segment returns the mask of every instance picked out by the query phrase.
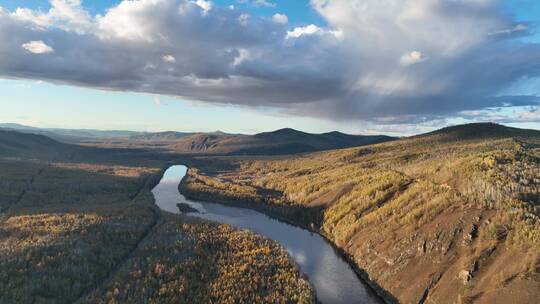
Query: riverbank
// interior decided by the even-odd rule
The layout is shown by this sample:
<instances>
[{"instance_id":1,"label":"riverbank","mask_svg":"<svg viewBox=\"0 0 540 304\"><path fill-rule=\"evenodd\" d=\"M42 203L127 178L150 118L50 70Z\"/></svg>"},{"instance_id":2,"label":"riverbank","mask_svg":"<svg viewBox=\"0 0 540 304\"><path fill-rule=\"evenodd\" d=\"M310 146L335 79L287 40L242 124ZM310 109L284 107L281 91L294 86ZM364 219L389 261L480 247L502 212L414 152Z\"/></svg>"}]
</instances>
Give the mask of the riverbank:
<instances>
[{"instance_id":1,"label":"riverbank","mask_svg":"<svg viewBox=\"0 0 540 304\"><path fill-rule=\"evenodd\" d=\"M534 151L516 150L515 140L494 140L451 143L443 145L426 145L422 139L393 143L361 148L320 153L278 159L228 158L205 159L195 163L180 188L183 194L196 200L217 202L254 209L286 222L318 232L332 243L352 265L357 265L356 272L376 283L400 302L422 303L431 301L445 303L476 301L480 303L491 303L496 299L514 299L521 303L530 303L537 295L539 250L536 235L538 221L528 203L517 199L531 197L535 190L531 184L517 187L518 168L522 168L524 178L529 178L537 166L534 162ZM498 189L496 185L492 185L494 176L515 188ZM411 158L410 152L425 149L423 158ZM440 160L439 155L448 155ZM531 193L526 196L519 193Z\"/></svg>"},{"instance_id":2,"label":"riverbank","mask_svg":"<svg viewBox=\"0 0 540 304\"><path fill-rule=\"evenodd\" d=\"M281 303L292 299L295 303L308 304L318 303L312 287L307 279L302 276L298 268L283 249L276 243L250 232L192 217L164 212L160 206L163 201L172 198L172 204L178 201L167 194L178 193L177 186L179 179L167 185L171 181L169 171L171 164L167 164L159 171L146 178L143 189L139 192L152 202L152 209L158 216L157 221L123 260L102 283L89 293L82 295L78 303L137 303L141 302L168 303Z\"/></svg>"},{"instance_id":3,"label":"riverbank","mask_svg":"<svg viewBox=\"0 0 540 304\"><path fill-rule=\"evenodd\" d=\"M266 215L281 222L303 229L321 236L327 244L331 246L335 253L346 262L360 280L371 289L372 292L377 295L383 301L388 304L400 303L396 298L370 278L369 274L356 264L351 256L341 248L334 244L328 236L323 233L313 223L309 224L293 220L296 212L291 213L289 207L284 207L273 205L264 204L259 202L255 202L244 199L237 199L223 195L216 195L216 193L202 192L194 191L188 186L190 175L189 173L191 169L187 173L178 186L180 193L190 200L213 203L222 204L228 206L251 209Z\"/></svg>"},{"instance_id":4,"label":"riverbank","mask_svg":"<svg viewBox=\"0 0 540 304\"><path fill-rule=\"evenodd\" d=\"M163 260L162 264L175 270L165 281L174 280L175 273L190 277L184 285L193 287L182 288L186 291L179 294L175 293L182 285L168 287L167 296L168 302L191 302L204 303L208 302L223 303L279 303L291 300L295 303L313 304L317 302L313 287L284 249L276 242L247 230L236 229L230 225L218 223L194 216L196 213L184 214L177 205L188 205L192 211L197 209L179 200L178 184L183 176L182 172L177 170L180 166L171 165L165 172L157 185L152 190L156 208L160 209L165 222L157 228L148 244L141 250L150 252L157 246L162 248L159 253L151 255ZM120 276L119 281L126 286L143 285L148 278L130 282L123 282ZM140 288L130 287L125 296L132 297L134 293L138 293ZM138 259L143 262L146 254L142 253ZM170 256L170 252L184 252L179 257L177 253ZM134 262L131 267L136 267L142 262ZM130 273L129 267L125 272ZM193 267L193 263L199 266Z\"/></svg>"},{"instance_id":5,"label":"riverbank","mask_svg":"<svg viewBox=\"0 0 540 304\"><path fill-rule=\"evenodd\" d=\"M287 250L313 285L317 293L317 298L323 303L345 304L360 303L382 303L380 297L356 274L354 270L333 246L322 236L307 229L302 228L290 221L279 219L275 217L270 217L265 213L248 208L238 207L217 202L192 201L180 194L178 189L182 186L179 180L175 190L180 197L180 202L188 204L195 208L199 209L200 213L190 215L217 222L229 224L238 228L247 229L276 241ZM168 210L171 206L162 206Z\"/></svg>"}]
</instances>

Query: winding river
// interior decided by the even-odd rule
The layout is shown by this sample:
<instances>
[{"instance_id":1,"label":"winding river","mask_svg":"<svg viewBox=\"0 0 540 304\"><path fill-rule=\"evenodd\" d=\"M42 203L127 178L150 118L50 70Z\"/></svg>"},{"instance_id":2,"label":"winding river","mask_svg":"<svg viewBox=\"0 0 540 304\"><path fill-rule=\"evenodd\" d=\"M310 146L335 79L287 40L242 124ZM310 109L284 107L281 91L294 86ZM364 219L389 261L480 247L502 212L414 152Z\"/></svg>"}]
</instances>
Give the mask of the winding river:
<instances>
[{"instance_id":1,"label":"winding river","mask_svg":"<svg viewBox=\"0 0 540 304\"><path fill-rule=\"evenodd\" d=\"M185 203L198 210L201 213L190 213L190 215L217 222L224 223L243 229L248 229L276 241L287 250L313 285L319 300L325 304L381 303L377 296L359 279L351 267L338 255L330 244L318 234L278 221L254 210L227 206L219 204L190 201L178 192L178 186L187 171L187 166L177 165L169 168L165 173L159 184L152 190L157 204L161 209L173 213L180 213L176 203Z\"/></svg>"}]
</instances>

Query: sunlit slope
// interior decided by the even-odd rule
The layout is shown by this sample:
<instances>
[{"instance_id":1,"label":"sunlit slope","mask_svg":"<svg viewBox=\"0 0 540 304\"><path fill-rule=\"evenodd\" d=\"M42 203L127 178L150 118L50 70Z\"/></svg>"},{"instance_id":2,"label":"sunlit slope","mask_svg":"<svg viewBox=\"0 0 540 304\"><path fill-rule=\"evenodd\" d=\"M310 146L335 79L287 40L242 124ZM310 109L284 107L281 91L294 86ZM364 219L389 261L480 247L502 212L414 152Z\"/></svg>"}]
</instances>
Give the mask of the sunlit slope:
<instances>
[{"instance_id":1,"label":"sunlit slope","mask_svg":"<svg viewBox=\"0 0 540 304\"><path fill-rule=\"evenodd\" d=\"M314 292L308 281L302 276L285 250L276 243L246 230L238 230L226 225L200 221L192 218L166 214L164 222L157 226L134 254L102 288L84 299L81 303L244 303L295 303L304 304L315 303Z\"/></svg>"},{"instance_id":2,"label":"sunlit slope","mask_svg":"<svg viewBox=\"0 0 540 304\"><path fill-rule=\"evenodd\" d=\"M220 200L253 206L285 217L300 224L318 229L351 257L378 284L402 302L451 303L459 302L500 303L532 303L540 297L540 219L540 131L520 130L492 124L472 124L444 129L425 135L371 146L326 152L279 160L225 160L193 163L198 169L192 170L182 189L188 196L203 198L216 197Z\"/></svg>"}]
</instances>

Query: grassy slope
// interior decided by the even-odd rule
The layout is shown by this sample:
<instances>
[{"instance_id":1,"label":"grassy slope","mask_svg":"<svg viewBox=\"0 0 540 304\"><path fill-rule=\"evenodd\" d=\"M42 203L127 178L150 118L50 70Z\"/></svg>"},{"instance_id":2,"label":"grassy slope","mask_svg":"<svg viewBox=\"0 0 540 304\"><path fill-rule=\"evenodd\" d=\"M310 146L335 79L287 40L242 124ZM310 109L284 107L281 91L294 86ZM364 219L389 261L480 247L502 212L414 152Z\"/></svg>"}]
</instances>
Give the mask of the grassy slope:
<instances>
[{"instance_id":1,"label":"grassy slope","mask_svg":"<svg viewBox=\"0 0 540 304\"><path fill-rule=\"evenodd\" d=\"M216 159L194 162L188 178L182 186L182 192L192 197L248 205L277 214L299 224L317 229L341 248L377 283L403 303L451 303L462 302L495 303L532 303L540 297L540 222L539 218L540 190L540 132L515 129L489 124L477 124L446 129L422 136L376 145L314 154L277 160L246 160Z\"/></svg>"},{"instance_id":2,"label":"grassy slope","mask_svg":"<svg viewBox=\"0 0 540 304\"><path fill-rule=\"evenodd\" d=\"M148 153L138 157L135 152L115 154L106 150L82 149L60 144L42 136L0 132L0 234L0 303L29 303L118 302L167 303L174 299L184 303L201 303L210 301L244 303L256 298L269 303L284 302L291 297L303 303L314 302L314 292L285 252L274 243L251 234L222 226L171 215L164 216L154 204L150 189L158 181L164 162L147 160ZM206 263L218 261L214 267L203 267ZM253 285L245 285L246 281L258 282ZM242 272L230 272L238 267ZM121 156L121 162L113 161Z\"/></svg>"}]
</instances>

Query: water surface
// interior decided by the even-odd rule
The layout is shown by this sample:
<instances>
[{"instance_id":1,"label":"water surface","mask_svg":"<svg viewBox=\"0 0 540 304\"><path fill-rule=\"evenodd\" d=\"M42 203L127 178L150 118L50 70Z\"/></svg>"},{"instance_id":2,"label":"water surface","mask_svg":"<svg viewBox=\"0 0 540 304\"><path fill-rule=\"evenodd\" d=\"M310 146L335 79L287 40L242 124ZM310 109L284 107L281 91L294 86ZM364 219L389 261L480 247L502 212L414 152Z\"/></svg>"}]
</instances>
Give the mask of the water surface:
<instances>
[{"instance_id":1,"label":"water surface","mask_svg":"<svg viewBox=\"0 0 540 304\"><path fill-rule=\"evenodd\" d=\"M330 244L319 235L297 227L273 219L259 212L250 209L231 207L219 204L190 201L178 192L178 185L187 172L186 166L171 166L165 173L159 184L152 190L157 204L161 209L173 213L180 213L176 203L185 203L202 212L188 214L216 222L225 223L243 229L248 229L276 241L287 250L313 285L318 298L323 304L382 303L357 276L349 265L338 255Z\"/></svg>"}]
</instances>

